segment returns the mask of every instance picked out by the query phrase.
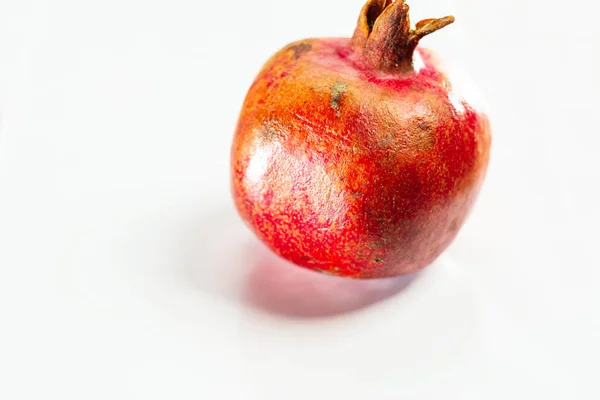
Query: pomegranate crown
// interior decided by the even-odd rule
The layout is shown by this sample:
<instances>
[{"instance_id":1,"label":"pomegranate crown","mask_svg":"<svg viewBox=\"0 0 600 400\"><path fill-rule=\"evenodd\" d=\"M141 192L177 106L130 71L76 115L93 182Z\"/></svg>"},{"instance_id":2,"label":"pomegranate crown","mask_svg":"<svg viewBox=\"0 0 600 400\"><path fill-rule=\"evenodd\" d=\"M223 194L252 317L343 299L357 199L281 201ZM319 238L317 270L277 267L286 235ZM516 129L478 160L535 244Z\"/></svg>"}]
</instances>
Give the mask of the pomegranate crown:
<instances>
[{"instance_id":1,"label":"pomegranate crown","mask_svg":"<svg viewBox=\"0 0 600 400\"><path fill-rule=\"evenodd\" d=\"M409 7L404 0L368 0L362 9L358 21L357 26L351 41L352 48L363 56L365 60L372 68L381 70L394 71L412 69L412 60L413 54L419 42L423 37L436 31L454 22L454 16L448 16L436 19L426 19L418 22L413 30L410 25Z\"/></svg>"}]
</instances>

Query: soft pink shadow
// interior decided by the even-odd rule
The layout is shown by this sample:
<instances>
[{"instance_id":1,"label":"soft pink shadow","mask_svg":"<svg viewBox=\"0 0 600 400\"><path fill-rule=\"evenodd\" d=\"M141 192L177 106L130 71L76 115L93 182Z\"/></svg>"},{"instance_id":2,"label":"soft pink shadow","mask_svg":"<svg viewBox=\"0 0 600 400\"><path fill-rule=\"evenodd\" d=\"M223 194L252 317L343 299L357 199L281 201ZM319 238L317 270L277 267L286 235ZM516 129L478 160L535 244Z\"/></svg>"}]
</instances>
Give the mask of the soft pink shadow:
<instances>
[{"instance_id":1,"label":"soft pink shadow","mask_svg":"<svg viewBox=\"0 0 600 400\"><path fill-rule=\"evenodd\" d=\"M267 312L292 317L314 318L340 315L356 311L382 301L397 294L407 288L419 275L418 273L400 277L371 280L356 280L325 275L295 266L277 256L260 243L254 242L249 247L246 259L250 262L245 286L244 299L251 305Z\"/></svg>"},{"instance_id":2,"label":"soft pink shadow","mask_svg":"<svg viewBox=\"0 0 600 400\"><path fill-rule=\"evenodd\" d=\"M419 275L415 275L376 280L355 280L324 275L298 267L278 257L257 240L243 224L233 208L216 210L199 218L189 218L192 224L184 229L176 253L182 281L199 292L244 305L272 314L296 318L315 318L341 315L367 307L397 294L407 288Z\"/></svg>"}]
</instances>

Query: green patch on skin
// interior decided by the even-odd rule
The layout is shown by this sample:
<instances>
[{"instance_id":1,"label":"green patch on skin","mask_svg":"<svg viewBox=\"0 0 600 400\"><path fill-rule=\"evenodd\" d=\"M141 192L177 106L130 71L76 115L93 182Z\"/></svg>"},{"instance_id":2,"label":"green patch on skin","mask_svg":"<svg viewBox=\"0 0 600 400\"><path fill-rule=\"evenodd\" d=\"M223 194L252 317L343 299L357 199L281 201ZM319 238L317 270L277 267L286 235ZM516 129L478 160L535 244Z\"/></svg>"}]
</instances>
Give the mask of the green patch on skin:
<instances>
[{"instance_id":1,"label":"green patch on skin","mask_svg":"<svg viewBox=\"0 0 600 400\"><path fill-rule=\"evenodd\" d=\"M261 131L263 139L266 141L273 141L277 136L277 132L273 129L269 127L266 127L265 129Z\"/></svg>"},{"instance_id":2,"label":"green patch on skin","mask_svg":"<svg viewBox=\"0 0 600 400\"><path fill-rule=\"evenodd\" d=\"M272 142L277 140L284 136L284 133L281 128L280 124L275 120L270 120L264 122L259 132L261 137L263 141L268 142Z\"/></svg>"},{"instance_id":3,"label":"green patch on skin","mask_svg":"<svg viewBox=\"0 0 600 400\"><path fill-rule=\"evenodd\" d=\"M332 90L332 98L330 104L335 111L338 118L341 114L340 109L340 103L342 99L343 94L347 91L347 85L340 82L336 82Z\"/></svg>"}]
</instances>

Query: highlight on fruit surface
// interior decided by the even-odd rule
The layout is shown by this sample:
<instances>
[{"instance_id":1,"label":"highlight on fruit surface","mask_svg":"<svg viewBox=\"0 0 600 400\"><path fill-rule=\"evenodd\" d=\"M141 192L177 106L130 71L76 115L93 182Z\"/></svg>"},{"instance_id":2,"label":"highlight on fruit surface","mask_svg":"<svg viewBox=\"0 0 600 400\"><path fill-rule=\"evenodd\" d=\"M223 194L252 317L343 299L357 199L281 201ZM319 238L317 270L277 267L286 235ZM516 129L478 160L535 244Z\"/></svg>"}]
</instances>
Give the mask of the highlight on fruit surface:
<instances>
[{"instance_id":1,"label":"highlight on fruit surface","mask_svg":"<svg viewBox=\"0 0 600 400\"><path fill-rule=\"evenodd\" d=\"M486 115L449 77L434 52L417 46L422 38L452 23L453 17L422 20L411 29L408 6L401 0L368 0L360 14L355 32L351 38L323 38L302 40L289 45L274 55L263 67L249 90L243 105L232 145L231 162L232 193L239 214L261 241L280 256L298 265L318 272L355 278L379 278L411 273L427 266L443 252L456 236L476 199L487 169L491 139L490 124Z\"/></svg>"}]
</instances>

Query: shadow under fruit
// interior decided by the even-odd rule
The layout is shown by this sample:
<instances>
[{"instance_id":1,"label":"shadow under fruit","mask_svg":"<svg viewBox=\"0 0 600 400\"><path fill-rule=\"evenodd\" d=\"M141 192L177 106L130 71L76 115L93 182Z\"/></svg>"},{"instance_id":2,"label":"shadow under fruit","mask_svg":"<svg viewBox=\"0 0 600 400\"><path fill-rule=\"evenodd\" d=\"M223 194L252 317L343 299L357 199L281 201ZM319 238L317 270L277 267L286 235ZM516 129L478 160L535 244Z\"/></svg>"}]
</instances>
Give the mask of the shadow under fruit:
<instances>
[{"instance_id":1,"label":"shadow under fruit","mask_svg":"<svg viewBox=\"0 0 600 400\"><path fill-rule=\"evenodd\" d=\"M244 289L244 300L249 304L265 312L296 318L310 318L329 317L347 314L376 304L402 292L410 286L421 275L417 273L396 277L392 279L353 280L311 273L300 268L296 268L267 250L259 247L260 243L252 243L248 249L248 274Z\"/></svg>"},{"instance_id":2,"label":"shadow under fruit","mask_svg":"<svg viewBox=\"0 0 600 400\"><path fill-rule=\"evenodd\" d=\"M401 0L369 0L362 10L352 38L307 39L287 46L271 58L257 76L245 99L232 145L232 192L238 212L259 238L277 254L296 264L318 272L355 278L376 278L407 274L427 266L440 255L455 237L474 203L487 169L491 139L488 117L477 106L462 95L432 51L417 46L421 38L453 22L453 17L423 20L411 30L407 5Z\"/></svg>"}]
</instances>

